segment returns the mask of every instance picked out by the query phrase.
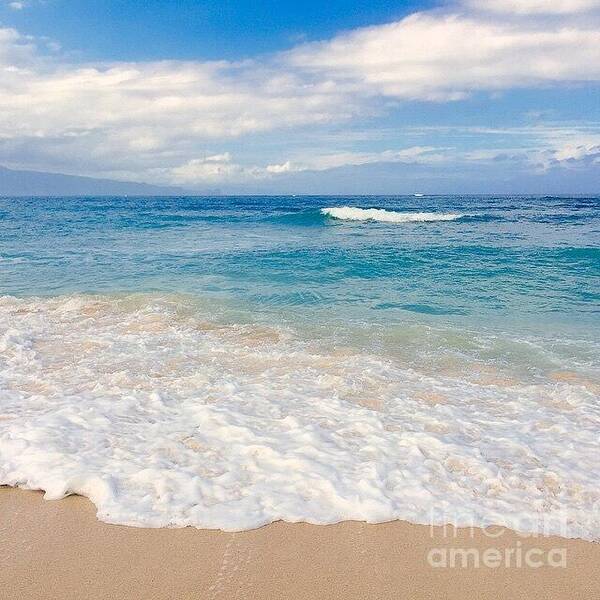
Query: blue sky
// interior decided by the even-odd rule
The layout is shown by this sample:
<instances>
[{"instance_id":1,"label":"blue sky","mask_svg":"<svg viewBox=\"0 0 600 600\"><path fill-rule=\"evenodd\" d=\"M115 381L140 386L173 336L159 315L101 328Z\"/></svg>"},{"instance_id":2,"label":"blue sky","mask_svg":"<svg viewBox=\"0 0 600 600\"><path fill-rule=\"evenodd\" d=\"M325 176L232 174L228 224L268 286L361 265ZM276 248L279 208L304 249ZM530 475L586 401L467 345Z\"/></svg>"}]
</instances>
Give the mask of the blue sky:
<instances>
[{"instance_id":1,"label":"blue sky","mask_svg":"<svg viewBox=\"0 0 600 600\"><path fill-rule=\"evenodd\" d=\"M141 60L169 58L214 60L225 59L235 60L288 48L299 41L326 39L341 31L396 20L433 3L376 0L360 3L343 0L288 2L269 0L254 2L245 0L205 1L180 0L173 2L162 0L129 1L117 0L48 0L44 2L26 0L22 10L10 9L10 2L5 2L3 21L36 36L46 36L58 39L65 49L87 60Z\"/></svg>"},{"instance_id":2,"label":"blue sky","mask_svg":"<svg viewBox=\"0 0 600 600\"><path fill-rule=\"evenodd\" d=\"M181 2L88 0L0 0L0 164L10 167L183 186L198 191L289 193L392 193L421 192L600 193L600 0L465 0L449 2L272 2Z\"/></svg>"}]
</instances>

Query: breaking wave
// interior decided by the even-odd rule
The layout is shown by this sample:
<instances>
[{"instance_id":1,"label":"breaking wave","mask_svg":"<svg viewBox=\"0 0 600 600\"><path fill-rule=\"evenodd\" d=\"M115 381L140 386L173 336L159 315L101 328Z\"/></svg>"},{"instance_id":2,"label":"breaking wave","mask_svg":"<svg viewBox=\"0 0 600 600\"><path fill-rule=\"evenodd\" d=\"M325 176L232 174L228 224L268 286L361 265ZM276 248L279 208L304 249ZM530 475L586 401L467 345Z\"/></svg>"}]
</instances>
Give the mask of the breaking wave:
<instances>
[{"instance_id":1,"label":"breaking wave","mask_svg":"<svg viewBox=\"0 0 600 600\"><path fill-rule=\"evenodd\" d=\"M321 209L321 213L330 217L341 220L360 221L373 221L393 223L420 222L449 221L453 221L463 217L466 215L455 213L411 212L399 212L382 209L373 208L367 209L345 206L341 207L327 207Z\"/></svg>"}]
</instances>

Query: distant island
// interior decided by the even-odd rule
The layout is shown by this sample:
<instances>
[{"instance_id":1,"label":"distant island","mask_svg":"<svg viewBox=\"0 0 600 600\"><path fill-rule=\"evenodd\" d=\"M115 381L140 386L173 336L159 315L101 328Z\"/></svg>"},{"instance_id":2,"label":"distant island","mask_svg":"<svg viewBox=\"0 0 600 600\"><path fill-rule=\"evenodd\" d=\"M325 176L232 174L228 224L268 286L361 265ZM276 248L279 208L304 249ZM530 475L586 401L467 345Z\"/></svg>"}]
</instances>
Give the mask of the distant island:
<instances>
[{"instance_id":1,"label":"distant island","mask_svg":"<svg viewBox=\"0 0 600 600\"><path fill-rule=\"evenodd\" d=\"M39 195L50 196L111 195L179 195L190 194L189 190L172 186L158 186L144 183L119 181L106 179L24 170L15 170L0 166L0 196L35 196Z\"/></svg>"}]
</instances>

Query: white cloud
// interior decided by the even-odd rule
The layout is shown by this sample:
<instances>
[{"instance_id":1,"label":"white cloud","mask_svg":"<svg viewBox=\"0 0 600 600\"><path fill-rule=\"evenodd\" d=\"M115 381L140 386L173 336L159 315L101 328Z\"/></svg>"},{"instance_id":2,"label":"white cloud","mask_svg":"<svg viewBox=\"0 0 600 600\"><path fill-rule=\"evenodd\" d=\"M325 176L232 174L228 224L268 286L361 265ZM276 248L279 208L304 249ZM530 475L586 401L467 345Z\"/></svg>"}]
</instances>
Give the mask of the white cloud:
<instances>
[{"instance_id":1,"label":"white cloud","mask_svg":"<svg viewBox=\"0 0 600 600\"><path fill-rule=\"evenodd\" d=\"M398 150L387 150L380 152L345 152L316 154L309 152L279 164L257 165L243 165L235 162L229 152L192 159L183 164L170 169L159 169L154 171L154 177L174 184L194 186L204 183L242 182L275 177L279 175L309 171L325 171L345 166L356 166L379 163L431 164L445 160L444 149L428 147L411 147Z\"/></svg>"},{"instance_id":2,"label":"white cloud","mask_svg":"<svg viewBox=\"0 0 600 600\"><path fill-rule=\"evenodd\" d=\"M224 181L242 181L263 176L265 171L257 167L245 167L239 164L232 162L232 158L229 152L200 158L193 159L180 166L170 169L167 176L172 183L184 185L192 185L206 183L216 183Z\"/></svg>"},{"instance_id":3,"label":"white cloud","mask_svg":"<svg viewBox=\"0 0 600 600\"><path fill-rule=\"evenodd\" d=\"M599 162L600 158L600 144L584 144L580 145L574 144L570 144L558 149L554 153L554 159L560 162L571 161L578 161L589 157L593 157L595 162Z\"/></svg>"},{"instance_id":4,"label":"white cloud","mask_svg":"<svg viewBox=\"0 0 600 600\"><path fill-rule=\"evenodd\" d=\"M399 150L387 150L379 152L342 152L322 154L310 154L295 160L289 160L281 164L273 164L266 167L267 172L274 174L307 171L323 171L346 166L357 166L376 163L430 164L445 160L444 149L432 147L415 146Z\"/></svg>"},{"instance_id":5,"label":"white cloud","mask_svg":"<svg viewBox=\"0 0 600 600\"><path fill-rule=\"evenodd\" d=\"M488 11L520 15L543 14L554 14L559 15L581 13L592 11L596 9L600 9L600 0L466 0L465 5L476 10Z\"/></svg>"},{"instance_id":6,"label":"white cloud","mask_svg":"<svg viewBox=\"0 0 600 600\"><path fill-rule=\"evenodd\" d=\"M24 9L26 5L25 2L21 1L13 1L8 3L8 5L11 9L16 10L20 10Z\"/></svg>"},{"instance_id":7,"label":"white cloud","mask_svg":"<svg viewBox=\"0 0 600 600\"><path fill-rule=\"evenodd\" d=\"M267 165L266 170L268 173L275 174L279 174L293 172L299 170L297 166L293 165L289 160L281 164L275 164Z\"/></svg>"},{"instance_id":8,"label":"white cloud","mask_svg":"<svg viewBox=\"0 0 600 600\"><path fill-rule=\"evenodd\" d=\"M243 165L235 162L229 152L193 159L184 164L168 170L160 169L154 173L155 179L179 185L195 186L204 184L241 183L275 178L295 173L328 171L342 167L359 166L382 163L394 163L420 165L465 165L469 163L493 163L509 161L525 169L545 172L557 168L578 168L591 164L600 165L600 134L593 133L585 135L569 129L552 128L516 128L512 130L497 130L497 134L521 136L532 136L530 145L499 149L494 147L468 151L460 151L450 147L413 146L399 150L386 150L378 152L334 152L319 154L306 152L284 162L265 166L255 165Z\"/></svg>"},{"instance_id":9,"label":"white cloud","mask_svg":"<svg viewBox=\"0 0 600 600\"><path fill-rule=\"evenodd\" d=\"M561 168L570 169L600 165L600 123L589 123L584 125L574 126L541 125L504 128L456 127L438 128L439 134L457 136L486 135L489 146L472 150L453 151L451 159L456 166L463 162L491 163L501 161L509 161L524 168L539 173Z\"/></svg>"},{"instance_id":10,"label":"white cloud","mask_svg":"<svg viewBox=\"0 0 600 600\"><path fill-rule=\"evenodd\" d=\"M600 62L597 57L600 46L600 28L596 26L560 23L541 27L531 20L497 21L471 16L417 13L398 22L356 30L323 43L310 44L291 50L289 61L298 68L311 70L313 74L353 84L359 89L375 94L407 99L452 100L463 98L473 91L482 90L494 91L517 87L546 85L572 81L600 81Z\"/></svg>"},{"instance_id":11,"label":"white cloud","mask_svg":"<svg viewBox=\"0 0 600 600\"><path fill-rule=\"evenodd\" d=\"M79 65L63 64L40 53L31 40L10 29L0 29L0 162L15 162L17 156L39 157L36 164L29 162L27 166L59 168L68 156L70 168L91 175L122 169L139 172L140 177L166 163L174 166L195 158L211 140L222 140L243 135L346 120L364 110L360 102L347 96L343 89L324 81L307 82L301 79L298 74L282 72L282 68L250 62L239 64L227 62L191 62L173 61Z\"/></svg>"},{"instance_id":12,"label":"white cloud","mask_svg":"<svg viewBox=\"0 0 600 600\"><path fill-rule=\"evenodd\" d=\"M37 50L32 38L28 36L22 36L19 32L12 28L4 28L0 27L0 69L6 73L15 72L20 68L41 60L36 56ZM3 84L6 85L7 81L3 78L0 81L0 90Z\"/></svg>"},{"instance_id":13,"label":"white cloud","mask_svg":"<svg viewBox=\"0 0 600 600\"><path fill-rule=\"evenodd\" d=\"M600 131L582 131L554 128L540 134L541 147L532 151L529 157L529 161L540 170L545 171L555 168L577 168L592 165L600 165Z\"/></svg>"}]
</instances>

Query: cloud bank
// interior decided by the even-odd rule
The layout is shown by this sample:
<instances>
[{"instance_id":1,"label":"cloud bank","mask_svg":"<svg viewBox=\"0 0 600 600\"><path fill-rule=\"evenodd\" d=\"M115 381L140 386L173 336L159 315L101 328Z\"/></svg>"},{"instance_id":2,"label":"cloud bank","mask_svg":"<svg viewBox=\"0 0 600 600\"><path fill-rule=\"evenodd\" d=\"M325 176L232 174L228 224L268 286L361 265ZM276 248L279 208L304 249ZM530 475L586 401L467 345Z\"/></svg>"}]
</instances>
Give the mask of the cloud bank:
<instances>
[{"instance_id":1,"label":"cloud bank","mask_svg":"<svg viewBox=\"0 0 600 600\"><path fill-rule=\"evenodd\" d=\"M494 92L517 88L548 87L600 82L598 2L593 0L487 0L460 6L451 11L420 12L393 23L351 31L322 42L298 45L290 50L256 60L203 62L199 61L119 62L103 64L74 64L43 40L35 40L9 28L0 29L0 161L12 166L189 185L273 177L292 172L327 169L378 162L427 162L449 160L451 151L430 146L397 148L376 152L315 152L303 157L283 157L270 164L237 164L226 150L213 151L229 142L279 130L282 136L300 128L350 122L385 114L391 101L456 102L476 92ZM596 139L579 144L562 140L563 147L545 149L559 164L567 146L572 148L570 159L578 160L596 152ZM541 20L529 17L535 13L561 14L560 18Z\"/></svg>"}]
</instances>

